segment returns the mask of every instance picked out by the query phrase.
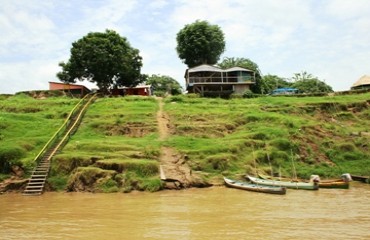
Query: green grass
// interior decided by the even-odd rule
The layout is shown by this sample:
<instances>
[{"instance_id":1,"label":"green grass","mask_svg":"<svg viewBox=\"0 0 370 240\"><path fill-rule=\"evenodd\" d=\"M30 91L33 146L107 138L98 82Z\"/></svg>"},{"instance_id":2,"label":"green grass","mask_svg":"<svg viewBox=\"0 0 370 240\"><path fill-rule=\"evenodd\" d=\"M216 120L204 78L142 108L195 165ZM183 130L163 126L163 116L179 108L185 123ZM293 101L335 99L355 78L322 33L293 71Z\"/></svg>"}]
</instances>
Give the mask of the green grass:
<instances>
[{"instance_id":1,"label":"green grass","mask_svg":"<svg viewBox=\"0 0 370 240\"><path fill-rule=\"evenodd\" d=\"M370 175L370 153L369 136L363 133L370 133L370 93L363 94L322 97L264 97L245 99L220 99L200 98L193 95L170 97L166 98L164 108L170 119L171 134L167 140L160 140L157 128L156 116L159 106L155 98L145 97L99 98L89 107L78 130L61 152L53 160L50 183L57 190L65 189L104 192L129 192L133 190L157 191L163 188L159 175L158 167L161 147L168 146L187 157L187 162L193 170L202 172L205 180L220 179L220 175L235 175L254 174L256 170L269 173L272 166L274 172L288 176L292 175L292 160L300 177L308 177L312 174L318 174L323 177L336 177L346 172L358 175ZM32 159L63 122L64 118L78 101L63 97L38 100L22 96L2 96L0 103L0 159L4 162L19 162L26 166L32 166Z\"/></svg>"},{"instance_id":2,"label":"green grass","mask_svg":"<svg viewBox=\"0 0 370 240\"><path fill-rule=\"evenodd\" d=\"M34 165L33 159L47 142L59 128L65 120L69 113L77 103L79 99L73 99L65 97L53 97L45 99L35 99L23 94L3 98L0 102L0 163L0 172L4 172L4 162L17 163L21 163L26 170L30 170ZM14 153L10 157L9 153Z\"/></svg>"},{"instance_id":3,"label":"green grass","mask_svg":"<svg viewBox=\"0 0 370 240\"><path fill-rule=\"evenodd\" d=\"M369 107L370 93L365 94L324 97L264 97L249 99L233 99L229 100L219 99L176 97L167 99L165 109L169 114L175 127L175 135L169 139L168 144L188 155L195 169L202 170L216 174L226 171L230 174L241 174L247 171L254 171L253 163L255 158L259 169L265 170L270 168L270 163L276 173L282 167L285 174L290 174L292 170L291 158L298 164L297 173L302 176L318 172L324 176L339 176L341 171L362 174L370 174L370 168L356 166L368 166L369 152L369 146L367 145L349 152L347 147L324 146L330 141L339 142L352 142L358 146L364 141L369 143L369 138L362 138L351 136L351 132L370 132ZM356 164L349 164L355 160ZM269 163L266 156L270 157Z\"/></svg>"}]
</instances>

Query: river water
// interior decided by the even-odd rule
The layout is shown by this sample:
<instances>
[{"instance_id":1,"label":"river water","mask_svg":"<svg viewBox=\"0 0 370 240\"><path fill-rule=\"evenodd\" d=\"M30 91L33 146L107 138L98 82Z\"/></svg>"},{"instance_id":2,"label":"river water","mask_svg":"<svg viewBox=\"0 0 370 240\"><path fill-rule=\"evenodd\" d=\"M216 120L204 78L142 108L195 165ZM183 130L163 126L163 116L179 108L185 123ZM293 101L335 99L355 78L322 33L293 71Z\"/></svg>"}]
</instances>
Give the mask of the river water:
<instances>
[{"instance_id":1,"label":"river water","mask_svg":"<svg viewBox=\"0 0 370 240\"><path fill-rule=\"evenodd\" d=\"M0 195L0 239L185 239L319 239L370 239L370 185L353 182L351 188L347 190L322 189L318 191L288 190L285 196L250 192L222 187L215 187L204 189L191 189L176 191L164 191L153 193L137 192L126 194L121 193L109 194L69 193L46 193L38 197L23 196L19 194L6 194Z\"/></svg>"}]
</instances>

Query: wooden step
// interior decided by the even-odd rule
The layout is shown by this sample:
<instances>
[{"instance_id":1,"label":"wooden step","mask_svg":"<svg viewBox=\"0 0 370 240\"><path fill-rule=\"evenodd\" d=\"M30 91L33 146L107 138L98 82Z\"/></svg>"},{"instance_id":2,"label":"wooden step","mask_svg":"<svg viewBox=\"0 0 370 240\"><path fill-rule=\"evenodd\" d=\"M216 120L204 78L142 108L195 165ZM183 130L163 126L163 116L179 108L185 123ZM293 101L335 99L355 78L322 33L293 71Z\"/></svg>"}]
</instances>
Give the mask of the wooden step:
<instances>
[{"instance_id":1,"label":"wooden step","mask_svg":"<svg viewBox=\"0 0 370 240\"><path fill-rule=\"evenodd\" d=\"M44 184L43 180L42 182L29 182L27 186L33 186L36 185L34 186L44 185Z\"/></svg>"},{"instance_id":2,"label":"wooden step","mask_svg":"<svg viewBox=\"0 0 370 240\"><path fill-rule=\"evenodd\" d=\"M23 193L24 196L38 196L42 194L42 192L39 192L35 193Z\"/></svg>"},{"instance_id":3,"label":"wooden step","mask_svg":"<svg viewBox=\"0 0 370 240\"><path fill-rule=\"evenodd\" d=\"M24 190L24 193L29 193L42 192L42 190L38 189L27 189L29 190Z\"/></svg>"},{"instance_id":4,"label":"wooden step","mask_svg":"<svg viewBox=\"0 0 370 240\"><path fill-rule=\"evenodd\" d=\"M36 186L28 186L24 189L27 191L27 190L38 189L42 190L44 186L45 185L38 185Z\"/></svg>"},{"instance_id":5,"label":"wooden step","mask_svg":"<svg viewBox=\"0 0 370 240\"><path fill-rule=\"evenodd\" d=\"M37 168L32 172L48 172L49 170L49 168Z\"/></svg>"},{"instance_id":6,"label":"wooden step","mask_svg":"<svg viewBox=\"0 0 370 240\"><path fill-rule=\"evenodd\" d=\"M37 170L37 169L33 171L32 170L32 174L38 173L43 174L47 174L48 173L48 169L44 170L46 169Z\"/></svg>"},{"instance_id":7,"label":"wooden step","mask_svg":"<svg viewBox=\"0 0 370 240\"><path fill-rule=\"evenodd\" d=\"M45 181L45 179L43 178L33 178L35 179L30 179L29 182L38 182Z\"/></svg>"}]
</instances>

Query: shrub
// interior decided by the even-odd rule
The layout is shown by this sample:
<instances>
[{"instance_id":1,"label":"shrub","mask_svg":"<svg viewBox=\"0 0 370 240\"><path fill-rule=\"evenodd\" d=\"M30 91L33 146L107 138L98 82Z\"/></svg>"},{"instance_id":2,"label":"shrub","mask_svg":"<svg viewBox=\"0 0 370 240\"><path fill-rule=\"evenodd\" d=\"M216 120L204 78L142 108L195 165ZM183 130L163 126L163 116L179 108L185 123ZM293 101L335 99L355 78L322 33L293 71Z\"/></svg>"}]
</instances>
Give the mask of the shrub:
<instances>
[{"instance_id":1,"label":"shrub","mask_svg":"<svg viewBox=\"0 0 370 240\"><path fill-rule=\"evenodd\" d=\"M184 97L182 95L178 95L176 96L171 96L168 101L171 102L184 102Z\"/></svg>"},{"instance_id":2,"label":"shrub","mask_svg":"<svg viewBox=\"0 0 370 240\"><path fill-rule=\"evenodd\" d=\"M64 190L67 184L68 180L68 176L52 176L47 179L47 182L51 185L52 189L55 189L56 191L60 191Z\"/></svg>"},{"instance_id":3,"label":"shrub","mask_svg":"<svg viewBox=\"0 0 370 240\"><path fill-rule=\"evenodd\" d=\"M210 156L206 158L207 162L213 170L218 170L222 171L227 170L230 165L230 159L233 157L223 154L221 155L216 155Z\"/></svg>"},{"instance_id":4,"label":"shrub","mask_svg":"<svg viewBox=\"0 0 370 240\"><path fill-rule=\"evenodd\" d=\"M256 98L260 96L261 95L253 93L251 90L247 90L243 93L242 97L243 95L243 98Z\"/></svg>"},{"instance_id":5,"label":"shrub","mask_svg":"<svg viewBox=\"0 0 370 240\"><path fill-rule=\"evenodd\" d=\"M13 164L17 164L19 159L20 159L26 155L26 153L24 149L20 147L16 146L12 146L14 147L0 147L0 172L3 173L9 173L10 169L10 166Z\"/></svg>"},{"instance_id":6,"label":"shrub","mask_svg":"<svg viewBox=\"0 0 370 240\"><path fill-rule=\"evenodd\" d=\"M269 139L268 135L264 133L255 133L257 134L252 134L254 135L250 138L257 140L265 140Z\"/></svg>"},{"instance_id":7,"label":"shrub","mask_svg":"<svg viewBox=\"0 0 370 240\"><path fill-rule=\"evenodd\" d=\"M282 151L287 151L292 150L293 146L293 144L287 139L281 138L277 138L279 139L276 139L272 141L271 140L271 145L277 148Z\"/></svg>"},{"instance_id":8,"label":"shrub","mask_svg":"<svg viewBox=\"0 0 370 240\"><path fill-rule=\"evenodd\" d=\"M351 143L341 143L343 144L339 144L336 148L341 151L346 152L352 152L356 150L356 147Z\"/></svg>"},{"instance_id":9,"label":"shrub","mask_svg":"<svg viewBox=\"0 0 370 240\"><path fill-rule=\"evenodd\" d=\"M136 160L138 159L132 160L130 159L126 160L114 159L111 159L107 160L100 160L96 162L97 166L102 168L116 171L120 173L128 171L133 172L137 175L141 177L147 177L155 175L159 173L159 171L158 162L157 162L153 160Z\"/></svg>"},{"instance_id":10,"label":"shrub","mask_svg":"<svg viewBox=\"0 0 370 240\"><path fill-rule=\"evenodd\" d=\"M106 193L118 192L119 190L117 183L117 182L110 178L104 178L106 179L102 179L102 181L98 184L98 188L102 190L105 194Z\"/></svg>"},{"instance_id":11,"label":"shrub","mask_svg":"<svg viewBox=\"0 0 370 240\"><path fill-rule=\"evenodd\" d=\"M148 179L147 179L139 181L138 188L139 186L139 190L154 192L161 190L163 187L162 181L158 178L150 178Z\"/></svg>"}]
</instances>

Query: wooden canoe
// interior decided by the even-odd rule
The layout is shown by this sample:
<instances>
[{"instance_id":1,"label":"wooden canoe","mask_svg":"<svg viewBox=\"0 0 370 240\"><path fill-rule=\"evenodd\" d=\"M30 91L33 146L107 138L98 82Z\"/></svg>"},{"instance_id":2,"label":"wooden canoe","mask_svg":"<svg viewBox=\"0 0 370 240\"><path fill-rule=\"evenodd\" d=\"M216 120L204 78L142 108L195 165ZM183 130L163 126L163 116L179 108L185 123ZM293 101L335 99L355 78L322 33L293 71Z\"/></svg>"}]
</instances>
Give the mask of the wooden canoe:
<instances>
[{"instance_id":1,"label":"wooden canoe","mask_svg":"<svg viewBox=\"0 0 370 240\"><path fill-rule=\"evenodd\" d=\"M265 179L258 178L247 175L246 177L252 182L256 184L270 186L279 186L288 188L293 189L313 190L318 190L319 188L318 182L316 181L305 182L291 181L284 181Z\"/></svg>"},{"instance_id":2,"label":"wooden canoe","mask_svg":"<svg viewBox=\"0 0 370 240\"><path fill-rule=\"evenodd\" d=\"M370 177L368 176L363 176L353 175L351 174L352 179L355 181L359 181L365 183L370 183Z\"/></svg>"},{"instance_id":3,"label":"wooden canoe","mask_svg":"<svg viewBox=\"0 0 370 240\"><path fill-rule=\"evenodd\" d=\"M234 180L230 179L224 177L224 181L226 185L226 186L239 189L257 192L275 194L279 194L281 195L286 194L286 189L285 187L275 186L266 186L250 183L239 181Z\"/></svg>"},{"instance_id":4,"label":"wooden canoe","mask_svg":"<svg viewBox=\"0 0 370 240\"><path fill-rule=\"evenodd\" d=\"M343 178L339 179L330 179L322 180L320 179L318 184L319 186L319 188L329 188L348 189L349 187L349 183L350 179L345 178L344 174L343 173ZM258 174L260 178L264 179L275 180L285 181L296 182L308 182L308 180L297 179L281 178L277 177L273 177L261 174Z\"/></svg>"},{"instance_id":5,"label":"wooden canoe","mask_svg":"<svg viewBox=\"0 0 370 240\"><path fill-rule=\"evenodd\" d=\"M322 188L336 188L345 189L349 189L349 182L341 179L336 179L332 180L328 179L329 180L321 180L319 183L319 187Z\"/></svg>"}]
</instances>

